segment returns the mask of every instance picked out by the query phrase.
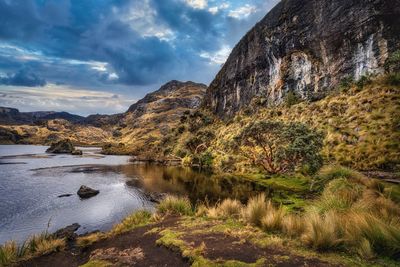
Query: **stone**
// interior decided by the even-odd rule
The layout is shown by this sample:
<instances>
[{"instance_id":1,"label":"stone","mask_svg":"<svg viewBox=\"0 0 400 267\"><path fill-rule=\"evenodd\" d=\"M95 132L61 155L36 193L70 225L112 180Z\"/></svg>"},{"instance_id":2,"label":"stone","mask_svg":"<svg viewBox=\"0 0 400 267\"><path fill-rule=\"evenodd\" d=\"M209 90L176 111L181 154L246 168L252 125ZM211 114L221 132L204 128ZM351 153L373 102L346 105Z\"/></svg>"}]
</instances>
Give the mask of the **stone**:
<instances>
[{"instance_id":1,"label":"stone","mask_svg":"<svg viewBox=\"0 0 400 267\"><path fill-rule=\"evenodd\" d=\"M74 155L83 155L83 151L81 150L74 150L74 152L73 150L71 154Z\"/></svg>"},{"instance_id":2,"label":"stone","mask_svg":"<svg viewBox=\"0 0 400 267\"><path fill-rule=\"evenodd\" d=\"M63 195L59 195L58 198L60 198L69 197L73 195L71 194L61 194Z\"/></svg>"},{"instance_id":3,"label":"stone","mask_svg":"<svg viewBox=\"0 0 400 267\"><path fill-rule=\"evenodd\" d=\"M52 143L50 147L45 151L48 153L66 154L70 154L75 151L75 149L72 143L69 139L65 139L58 142Z\"/></svg>"},{"instance_id":4,"label":"stone","mask_svg":"<svg viewBox=\"0 0 400 267\"><path fill-rule=\"evenodd\" d=\"M284 103L285 99L289 92L300 99L311 101L322 98L337 86L346 78L360 79L363 75L374 74L381 74L385 72L385 63L389 56L399 49L400 37L400 1L386 0L350 0L346 1L338 0L282 0L258 23L249 31L235 47L224 65L210 85L206 94L204 105L221 118L231 118L242 108L251 105L256 98L267 99L264 105L278 105Z\"/></svg>"},{"instance_id":5,"label":"stone","mask_svg":"<svg viewBox=\"0 0 400 267\"><path fill-rule=\"evenodd\" d=\"M78 191L77 193L79 197L84 199L93 197L97 195L101 191L93 189L84 185L82 185Z\"/></svg>"},{"instance_id":6,"label":"stone","mask_svg":"<svg viewBox=\"0 0 400 267\"><path fill-rule=\"evenodd\" d=\"M68 240L72 240L76 238L77 236L77 234L75 233L80 227L81 226L77 223L73 223L75 224L70 225L56 231L53 235L54 238L58 239L62 239L64 238Z\"/></svg>"}]
</instances>

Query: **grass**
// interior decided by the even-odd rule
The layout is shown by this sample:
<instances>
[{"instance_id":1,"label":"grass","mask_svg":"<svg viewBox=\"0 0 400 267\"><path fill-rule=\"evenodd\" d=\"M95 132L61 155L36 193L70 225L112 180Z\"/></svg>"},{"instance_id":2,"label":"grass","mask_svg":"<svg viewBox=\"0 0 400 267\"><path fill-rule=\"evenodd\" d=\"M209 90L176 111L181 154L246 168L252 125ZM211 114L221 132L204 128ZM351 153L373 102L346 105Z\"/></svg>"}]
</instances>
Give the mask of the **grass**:
<instances>
[{"instance_id":1,"label":"grass","mask_svg":"<svg viewBox=\"0 0 400 267\"><path fill-rule=\"evenodd\" d=\"M193 215L194 213L193 208L188 198L185 198L173 196L168 196L158 204L157 209L158 213L165 214L169 213L181 215Z\"/></svg>"},{"instance_id":2,"label":"grass","mask_svg":"<svg viewBox=\"0 0 400 267\"><path fill-rule=\"evenodd\" d=\"M266 198L265 194L260 194L256 196L249 199L248 204L244 208L242 212L242 217L243 217L245 221L256 226L262 226L262 220L267 214L267 205Z\"/></svg>"},{"instance_id":3,"label":"grass","mask_svg":"<svg viewBox=\"0 0 400 267\"><path fill-rule=\"evenodd\" d=\"M120 234L148 224L151 222L152 217L152 213L146 210L141 210L143 211L138 211L127 217L120 223L114 226L112 230L111 229L111 234Z\"/></svg>"},{"instance_id":4,"label":"grass","mask_svg":"<svg viewBox=\"0 0 400 267\"><path fill-rule=\"evenodd\" d=\"M34 235L25 242L21 244L18 244L14 241L10 241L1 246L0 247L0 266L9 266L21 260L30 259L28 258L44 255L56 251L62 250L65 246L65 239L56 239L46 233L38 235Z\"/></svg>"},{"instance_id":5,"label":"grass","mask_svg":"<svg viewBox=\"0 0 400 267\"><path fill-rule=\"evenodd\" d=\"M109 267L113 266L113 264L107 261L101 260L90 260L89 262L85 263L86 264L79 266L82 267Z\"/></svg>"}]
</instances>

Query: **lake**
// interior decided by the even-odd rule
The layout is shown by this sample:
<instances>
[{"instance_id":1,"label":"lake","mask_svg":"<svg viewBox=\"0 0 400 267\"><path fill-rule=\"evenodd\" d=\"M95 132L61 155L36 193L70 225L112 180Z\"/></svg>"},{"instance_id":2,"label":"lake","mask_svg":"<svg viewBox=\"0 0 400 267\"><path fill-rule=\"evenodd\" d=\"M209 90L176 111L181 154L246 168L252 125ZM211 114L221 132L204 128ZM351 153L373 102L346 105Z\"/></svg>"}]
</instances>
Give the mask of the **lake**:
<instances>
[{"instance_id":1,"label":"lake","mask_svg":"<svg viewBox=\"0 0 400 267\"><path fill-rule=\"evenodd\" d=\"M148 192L167 193L188 196L194 204L199 201L207 201L214 202L227 197L234 197L243 200L264 189L253 183L219 176L180 167L170 167L155 165L129 163L129 156L119 156L101 155L99 148L78 148L83 150L83 156L52 154L45 153L47 146L15 145L0 145L0 244L12 239L21 242L30 236L47 230L53 232L70 224L78 223L82 226L77 233L90 232L96 230L106 231L129 214L139 209L154 210L154 204L147 197ZM76 193L82 184L100 190L100 194L90 199L81 200ZM63 194L72 194L71 197L58 198Z\"/></svg>"}]
</instances>

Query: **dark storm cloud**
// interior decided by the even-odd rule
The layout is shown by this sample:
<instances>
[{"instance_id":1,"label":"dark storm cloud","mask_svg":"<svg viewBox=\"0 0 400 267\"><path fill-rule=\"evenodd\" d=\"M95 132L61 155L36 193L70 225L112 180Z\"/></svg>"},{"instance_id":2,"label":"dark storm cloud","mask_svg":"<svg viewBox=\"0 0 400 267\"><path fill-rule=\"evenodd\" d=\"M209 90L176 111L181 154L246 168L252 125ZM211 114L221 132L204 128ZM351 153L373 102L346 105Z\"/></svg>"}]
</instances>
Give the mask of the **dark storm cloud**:
<instances>
[{"instance_id":1,"label":"dark storm cloud","mask_svg":"<svg viewBox=\"0 0 400 267\"><path fill-rule=\"evenodd\" d=\"M46 81L30 71L31 70L23 69L14 74L8 74L7 76L3 77L0 76L0 84L5 85L22 86L33 87L40 86L44 86L46 85Z\"/></svg>"}]
</instances>

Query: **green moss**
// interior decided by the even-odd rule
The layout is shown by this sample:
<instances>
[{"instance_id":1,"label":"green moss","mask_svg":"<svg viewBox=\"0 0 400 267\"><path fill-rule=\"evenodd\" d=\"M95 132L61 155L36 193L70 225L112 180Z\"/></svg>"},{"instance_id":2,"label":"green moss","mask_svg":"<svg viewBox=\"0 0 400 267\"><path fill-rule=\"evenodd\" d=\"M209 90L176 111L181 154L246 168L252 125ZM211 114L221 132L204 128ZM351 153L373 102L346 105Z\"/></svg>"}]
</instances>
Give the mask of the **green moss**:
<instances>
[{"instance_id":1,"label":"green moss","mask_svg":"<svg viewBox=\"0 0 400 267\"><path fill-rule=\"evenodd\" d=\"M80 266L81 267L109 267L113 266L113 264L109 262L102 260L91 260L85 264Z\"/></svg>"}]
</instances>

